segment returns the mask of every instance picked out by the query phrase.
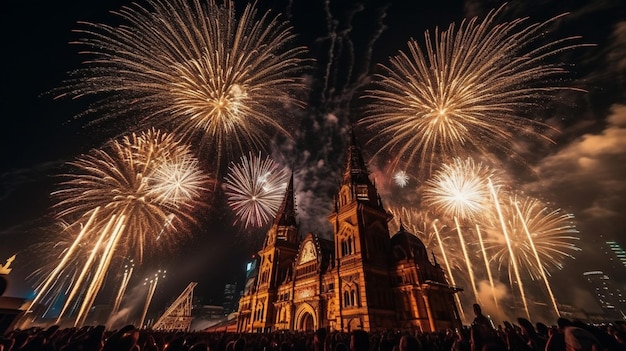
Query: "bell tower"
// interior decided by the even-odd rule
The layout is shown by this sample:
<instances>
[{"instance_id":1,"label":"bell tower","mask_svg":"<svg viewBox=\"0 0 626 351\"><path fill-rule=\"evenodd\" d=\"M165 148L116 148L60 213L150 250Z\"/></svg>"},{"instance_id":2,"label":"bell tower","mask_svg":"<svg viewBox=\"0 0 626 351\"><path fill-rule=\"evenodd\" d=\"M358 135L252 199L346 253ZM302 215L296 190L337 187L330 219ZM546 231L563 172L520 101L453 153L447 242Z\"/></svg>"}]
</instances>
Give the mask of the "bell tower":
<instances>
[{"instance_id":1,"label":"bell tower","mask_svg":"<svg viewBox=\"0 0 626 351\"><path fill-rule=\"evenodd\" d=\"M274 302L277 298L277 287L290 277L292 264L298 249L298 230L296 220L296 215L293 186L293 174L292 174L281 205L273 222L266 235L262 249L258 252L259 266L259 271L256 284L256 291L251 301L254 313L250 321L247 331L267 331L273 329L275 318Z\"/></svg>"},{"instance_id":2,"label":"bell tower","mask_svg":"<svg viewBox=\"0 0 626 351\"><path fill-rule=\"evenodd\" d=\"M342 306L342 312L335 323L345 331L357 328L367 330L380 330L394 327L395 318L392 293L387 288L390 284L389 266L390 236L387 222L391 219L391 215L385 211L376 187L369 177L369 173L353 131L347 149L342 183L335 199L334 210L329 217L334 233L336 266L338 270L336 281L336 298Z\"/></svg>"}]
</instances>

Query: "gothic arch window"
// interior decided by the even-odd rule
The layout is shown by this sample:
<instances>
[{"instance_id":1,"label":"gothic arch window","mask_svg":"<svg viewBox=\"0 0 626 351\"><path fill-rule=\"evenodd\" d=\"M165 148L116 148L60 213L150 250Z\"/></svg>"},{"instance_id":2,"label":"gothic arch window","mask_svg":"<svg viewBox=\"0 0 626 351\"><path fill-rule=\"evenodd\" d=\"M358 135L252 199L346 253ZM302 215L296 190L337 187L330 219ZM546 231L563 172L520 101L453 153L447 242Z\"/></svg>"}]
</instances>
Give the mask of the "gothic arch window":
<instances>
[{"instance_id":1,"label":"gothic arch window","mask_svg":"<svg viewBox=\"0 0 626 351\"><path fill-rule=\"evenodd\" d=\"M255 319L256 321L260 321L263 319L264 315L264 306L262 303L258 303L257 306L255 313Z\"/></svg>"},{"instance_id":2,"label":"gothic arch window","mask_svg":"<svg viewBox=\"0 0 626 351\"><path fill-rule=\"evenodd\" d=\"M354 284L349 284L351 285L346 285L343 290L343 306L346 307L354 307L359 306L359 296L358 285Z\"/></svg>"},{"instance_id":3,"label":"gothic arch window","mask_svg":"<svg viewBox=\"0 0 626 351\"><path fill-rule=\"evenodd\" d=\"M347 246L348 255L349 254L353 254L354 252L354 244L352 238L353 237L348 237Z\"/></svg>"}]
</instances>

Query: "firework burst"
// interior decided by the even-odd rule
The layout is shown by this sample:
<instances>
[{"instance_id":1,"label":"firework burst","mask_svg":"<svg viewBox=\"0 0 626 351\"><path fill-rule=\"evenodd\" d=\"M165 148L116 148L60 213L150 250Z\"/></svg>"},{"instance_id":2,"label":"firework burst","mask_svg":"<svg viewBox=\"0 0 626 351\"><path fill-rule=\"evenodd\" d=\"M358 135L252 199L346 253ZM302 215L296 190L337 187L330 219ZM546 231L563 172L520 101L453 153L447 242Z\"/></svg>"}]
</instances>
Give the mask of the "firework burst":
<instances>
[{"instance_id":1,"label":"firework burst","mask_svg":"<svg viewBox=\"0 0 626 351\"><path fill-rule=\"evenodd\" d=\"M172 232L176 232L178 227L194 220L191 214L194 209L203 205L200 200L208 185L208 178L198 166L198 162L186 145L181 144L170 134L154 130L125 137L120 141L111 141L105 148L96 150L69 163L77 172L66 176L67 180L61 184L63 188L52 194L60 200L55 206L58 211L57 216L71 223L78 223L98 209L100 213L97 221L106 221L115 216L125 216L125 230L129 235L125 239L125 247L135 248L140 262L145 248L156 243L155 239L165 223L169 223ZM103 223L96 223L94 227L97 231Z\"/></svg>"},{"instance_id":2,"label":"firework burst","mask_svg":"<svg viewBox=\"0 0 626 351\"><path fill-rule=\"evenodd\" d=\"M264 225L275 216L283 198L289 175L288 170L272 160L269 156L262 160L260 152L258 156L251 154L247 157L241 157L241 164L232 163L229 169L229 173L226 178L226 193L229 205L236 213L245 227L252 226L260 227Z\"/></svg>"},{"instance_id":3,"label":"firework burst","mask_svg":"<svg viewBox=\"0 0 626 351\"><path fill-rule=\"evenodd\" d=\"M408 174L405 171L401 170L396 172L393 176L393 177L395 184L401 188L404 188L409 182L409 178Z\"/></svg>"},{"instance_id":4,"label":"firework burst","mask_svg":"<svg viewBox=\"0 0 626 351\"><path fill-rule=\"evenodd\" d=\"M485 215L489 209L490 199L489 190L487 187L487 179L492 179L492 181L499 178L495 171L486 166L481 163L476 163L473 159L469 158L466 159L454 158L451 163L444 164L426 183L427 186L424 192L424 201L429 205L434 207L439 212L446 216L457 217L463 219L475 219Z\"/></svg>"},{"instance_id":5,"label":"firework burst","mask_svg":"<svg viewBox=\"0 0 626 351\"><path fill-rule=\"evenodd\" d=\"M502 209L511 245L515 253L514 257L517 261L517 266L526 271L532 279L542 279L542 270L547 273L555 270L562 269L564 258L573 258L572 253L580 250L575 243L578 238L573 215L564 213L561 209L552 210L539 200L529 197L521 199L516 196L512 196L502 203ZM485 241L486 250L492 252L492 260L498 263L499 268L507 271L511 280L512 257L501 235L491 233ZM495 224L491 231L500 232Z\"/></svg>"},{"instance_id":6,"label":"firework burst","mask_svg":"<svg viewBox=\"0 0 626 351\"><path fill-rule=\"evenodd\" d=\"M124 24L116 27L95 23L80 23L86 28L76 31L83 36L75 43L87 48L83 53L90 55L85 67L76 71L56 92L60 96L80 97L95 96L97 101L86 113L110 118L138 116L149 126L165 126L187 138L199 139L204 150L216 155L218 164L222 153L240 150L248 146L261 147L275 131L289 136L276 112L286 106L302 105L297 93L303 90L304 84L298 75L307 61L302 58L306 48L290 46L294 38L290 25L267 13L259 17L253 5L247 5L240 16L236 17L234 0L227 0L221 5L215 0L202 3L197 0L146 0L147 6L132 4L114 12Z\"/></svg>"},{"instance_id":7,"label":"firework burst","mask_svg":"<svg viewBox=\"0 0 626 351\"><path fill-rule=\"evenodd\" d=\"M549 139L541 133L549 126L524 115L552 93L564 90L578 90L570 87L546 85L554 83L565 71L561 64L549 64L546 59L561 52L583 44L575 44L576 37L570 37L542 44L537 41L560 16L542 23L527 24L527 18L497 24L496 20L503 7L491 11L482 22L476 18L465 20L457 28L454 23L441 33L437 28L433 36L425 31L425 49L420 48L415 40L408 41L409 53L401 52L391 59L390 67L382 66L383 74L377 75L376 88L369 91L366 95L370 102L366 115L359 123L376 132L374 139L382 142L381 151L385 150L408 160L420 159L421 168L430 172L435 164L452 156L466 155L476 151L486 154L499 150L511 156L514 142L522 135L529 135L534 138Z\"/></svg>"},{"instance_id":8,"label":"firework burst","mask_svg":"<svg viewBox=\"0 0 626 351\"><path fill-rule=\"evenodd\" d=\"M64 249L59 262L38 289L38 294L31 304L34 305L52 291L58 290L57 282L69 282L67 299L58 319L71 312L76 314L75 324L80 326L103 283L111 264L116 256L132 254L141 261L145 252L149 248L175 244L180 235L166 235L167 240L158 240L165 228L168 234L180 234L186 224L193 221L192 210L202 205L201 199L209 180L197 166L188 147L180 144L172 135L153 130L140 134L136 134L109 142L104 148L95 150L70 163L74 171L65 175L67 180L61 183L62 189L52 194L59 199L55 206L59 220L67 224L65 231L73 235L73 240ZM180 172L186 176L173 176L177 184L172 185L171 177L164 176L165 169ZM71 280L58 279L59 276L71 276ZM67 310L72 306L79 306L77 311Z\"/></svg>"}]
</instances>

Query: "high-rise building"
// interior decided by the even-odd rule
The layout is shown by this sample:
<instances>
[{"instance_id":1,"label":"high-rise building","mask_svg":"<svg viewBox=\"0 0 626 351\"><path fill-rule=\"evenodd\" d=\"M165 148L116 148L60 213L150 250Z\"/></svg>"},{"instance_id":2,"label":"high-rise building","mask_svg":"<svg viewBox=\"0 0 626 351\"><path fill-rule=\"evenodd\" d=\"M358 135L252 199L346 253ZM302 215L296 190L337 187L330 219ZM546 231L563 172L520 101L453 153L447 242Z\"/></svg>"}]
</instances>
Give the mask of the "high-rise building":
<instances>
[{"instance_id":1,"label":"high-rise building","mask_svg":"<svg viewBox=\"0 0 626 351\"><path fill-rule=\"evenodd\" d=\"M605 242L607 247L608 252L604 252L609 256L609 260L613 263L614 268L618 267L623 270L626 266L626 252L619 243L615 241L610 240Z\"/></svg>"},{"instance_id":2,"label":"high-rise building","mask_svg":"<svg viewBox=\"0 0 626 351\"><path fill-rule=\"evenodd\" d=\"M258 253L257 275L250 280L239 303L238 332L254 332L274 330L312 330L323 327L332 330L348 331L358 329L369 331L395 329L430 331L459 327L461 323L454 296L460 289L448 284L441 266L435 261L431 262L424 243L402 226L398 232L390 236L388 225L391 215L386 211L376 188L371 180L360 150L352 136L346 157L342 181L328 219L333 228L334 240L326 240L310 232L300 241L294 208L293 176L278 213L266 235L262 248Z\"/></svg>"},{"instance_id":3,"label":"high-rise building","mask_svg":"<svg viewBox=\"0 0 626 351\"><path fill-rule=\"evenodd\" d=\"M239 295L237 292L237 283L232 283L230 284L226 284L224 290L223 314L227 315L237 310L237 306Z\"/></svg>"},{"instance_id":4,"label":"high-rise building","mask_svg":"<svg viewBox=\"0 0 626 351\"><path fill-rule=\"evenodd\" d=\"M601 271L591 271L583 273L583 274L593 290L594 294L606 316L607 320L626 320L626 298L619 287L610 279L608 275Z\"/></svg>"}]
</instances>

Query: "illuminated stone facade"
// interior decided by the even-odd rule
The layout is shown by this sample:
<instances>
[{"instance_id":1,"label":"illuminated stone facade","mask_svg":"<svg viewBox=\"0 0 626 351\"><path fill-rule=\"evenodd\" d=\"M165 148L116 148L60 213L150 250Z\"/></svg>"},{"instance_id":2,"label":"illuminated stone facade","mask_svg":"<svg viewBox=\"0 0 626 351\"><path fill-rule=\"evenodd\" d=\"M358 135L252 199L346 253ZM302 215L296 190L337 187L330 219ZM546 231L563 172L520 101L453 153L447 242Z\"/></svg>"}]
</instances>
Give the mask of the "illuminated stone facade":
<instances>
[{"instance_id":1,"label":"illuminated stone facade","mask_svg":"<svg viewBox=\"0 0 626 351\"><path fill-rule=\"evenodd\" d=\"M332 330L348 331L358 329L369 331L392 329L432 331L461 326L454 297L458 289L448 285L442 268L435 262L431 262L425 246L418 238L401 227L399 232L391 236L387 224L391 216L384 208L376 188L371 180L360 150L356 145L353 137L348 149L342 183L335 200L334 209L328 218L333 227L334 241L327 240L310 233L300 241L297 228L292 180L277 216L268 231L262 248L258 253L257 273L247 285L247 289L239 302L238 332L260 332L280 330L313 330L323 327Z\"/></svg>"}]
</instances>

